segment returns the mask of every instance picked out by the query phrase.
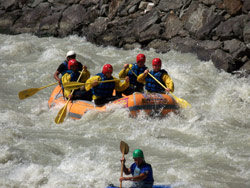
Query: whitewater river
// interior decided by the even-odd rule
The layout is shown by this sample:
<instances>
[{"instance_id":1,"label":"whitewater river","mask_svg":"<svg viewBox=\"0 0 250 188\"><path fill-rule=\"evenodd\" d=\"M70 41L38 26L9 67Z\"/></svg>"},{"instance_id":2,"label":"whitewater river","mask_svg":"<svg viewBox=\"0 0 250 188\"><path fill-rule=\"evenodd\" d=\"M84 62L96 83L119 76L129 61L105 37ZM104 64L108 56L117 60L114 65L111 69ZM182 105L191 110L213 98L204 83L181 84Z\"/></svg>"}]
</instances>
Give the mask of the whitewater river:
<instances>
[{"instance_id":1,"label":"whitewater river","mask_svg":"<svg viewBox=\"0 0 250 188\"><path fill-rule=\"evenodd\" d=\"M119 186L121 163L120 140L124 141L129 144L130 151L126 156L128 166L133 162L132 153L133 149L141 148L144 152L146 161L153 165L155 184L170 184L175 188L250 188L250 80L245 78L237 78L230 74L216 70L212 63L199 61L195 55L171 51L166 54L159 54L153 51L142 51L138 49L130 51L126 51L109 47L98 47L85 41L85 39L74 36L62 39L54 38L38 38L28 34L14 36L0 35L0 183L0 187L25 187L58 188L104 188L111 183ZM182 110L179 115L171 114L166 118L160 119L148 118L142 113L135 119L129 117L129 112L125 109L114 107L105 112L92 111L86 114L82 119L77 121L66 119L64 123L59 125L55 124L54 120L60 108L49 109L47 103L51 92L54 86L41 90L35 95L24 100L18 100L18 91L30 88L38 88L55 82L53 75L59 64L64 60L66 52L72 49L76 51L78 60L88 67L92 75L100 72L104 64L109 63L114 67L114 76L118 76L119 71L123 68L124 63L134 63L137 53L145 53L147 57L146 65L151 68L151 62L154 57L160 57L163 61L163 66L169 73L175 84L175 95L186 100L192 104L192 109ZM131 182L124 182L123 186L129 186Z\"/></svg>"}]
</instances>

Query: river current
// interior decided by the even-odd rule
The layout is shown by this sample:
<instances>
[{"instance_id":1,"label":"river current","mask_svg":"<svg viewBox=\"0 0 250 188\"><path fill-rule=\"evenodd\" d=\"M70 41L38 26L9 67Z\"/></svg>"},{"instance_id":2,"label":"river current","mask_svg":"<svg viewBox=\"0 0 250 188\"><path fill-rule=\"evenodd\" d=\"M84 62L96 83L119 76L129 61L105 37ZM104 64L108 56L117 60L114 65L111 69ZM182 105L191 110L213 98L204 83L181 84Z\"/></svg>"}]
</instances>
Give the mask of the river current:
<instances>
[{"instance_id":1,"label":"river current","mask_svg":"<svg viewBox=\"0 0 250 188\"><path fill-rule=\"evenodd\" d=\"M72 36L62 39L50 37L42 38L27 34L13 36L7 35L0 35L0 141L0 187L9 188L15 187L66 188L104 188L111 184L119 185L121 166L120 159L122 155L120 151L120 140L127 142L131 151L125 156L127 168L133 162L132 153L134 149L141 148L144 152L146 162L152 165L154 173L155 184L170 184L174 188L250 188L250 80L246 78L240 78L216 69L211 61L206 62L198 60L195 55L187 53L185 54L173 51L163 54L157 53L153 50L145 51L138 49L127 51L110 47L98 47L77 36ZM92 75L101 72L102 66L107 63L113 64L114 70L113 75L117 77L125 62L134 63L137 53L143 53L147 56L146 65L151 69L152 58L159 57L163 60L163 68L167 70L175 84L175 95L186 100L193 105L191 109L181 110L180 114L171 114L165 118L150 118L142 113L136 118L129 117L129 112L125 109L115 106L104 112L92 111L87 113L82 119L75 121L67 118L63 124L55 125L54 120L60 108L48 109L48 100L54 86L42 90L33 96L19 101L18 92L30 88L38 88L55 82L53 74L69 50L76 50L78 60L88 67ZM131 182L124 182L123 185L128 187Z\"/></svg>"}]
</instances>

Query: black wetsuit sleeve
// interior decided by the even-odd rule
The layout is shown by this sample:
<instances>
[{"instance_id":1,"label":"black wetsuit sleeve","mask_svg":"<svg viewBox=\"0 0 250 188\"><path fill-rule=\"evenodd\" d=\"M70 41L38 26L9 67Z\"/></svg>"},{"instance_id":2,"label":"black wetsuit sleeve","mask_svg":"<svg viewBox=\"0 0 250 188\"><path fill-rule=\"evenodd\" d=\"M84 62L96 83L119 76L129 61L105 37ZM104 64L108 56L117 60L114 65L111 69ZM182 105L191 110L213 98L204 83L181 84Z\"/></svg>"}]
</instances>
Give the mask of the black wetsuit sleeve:
<instances>
[{"instance_id":1,"label":"black wetsuit sleeve","mask_svg":"<svg viewBox=\"0 0 250 188\"><path fill-rule=\"evenodd\" d=\"M78 67L79 71L82 71L83 67L82 63L80 62L78 62Z\"/></svg>"},{"instance_id":2,"label":"black wetsuit sleeve","mask_svg":"<svg viewBox=\"0 0 250 188\"><path fill-rule=\"evenodd\" d=\"M63 72L65 68L64 64L60 64L57 70L60 74L61 73Z\"/></svg>"}]
</instances>

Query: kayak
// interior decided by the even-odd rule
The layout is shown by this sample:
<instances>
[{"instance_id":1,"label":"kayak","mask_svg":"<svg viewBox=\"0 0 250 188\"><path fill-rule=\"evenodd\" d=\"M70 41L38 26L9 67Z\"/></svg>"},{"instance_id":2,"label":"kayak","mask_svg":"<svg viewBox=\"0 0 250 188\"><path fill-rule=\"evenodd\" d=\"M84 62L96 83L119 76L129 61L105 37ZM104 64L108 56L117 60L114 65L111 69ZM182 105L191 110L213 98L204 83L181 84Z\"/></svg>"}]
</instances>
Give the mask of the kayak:
<instances>
[{"instance_id":1,"label":"kayak","mask_svg":"<svg viewBox=\"0 0 250 188\"><path fill-rule=\"evenodd\" d=\"M179 108L178 104L172 96L167 94L152 93L148 94L136 92L128 96L125 96L105 105L100 107L96 106L94 102L83 100L78 100L70 101L67 106L68 118L75 119L79 119L87 112L91 110L105 111L109 105L116 104L128 109L131 117L135 117L142 111L143 111L150 116L157 116L163 117L167 115L168 113L172 112L177 113ZM57 86L52 92L50 97L48 103L49 108L60 105L62 106L66 104L67 100L63 95L61 87Z\"/></svg>"},{"instance_id":2,"label":"kayak","mask_svg":"<svg viewBox=\"0 0 250 188\"><path fill-rule=\"evenodd\" d=\"M171 188L171 186L169 185L153 185L153 188ZM120 187L112 186L108 186L108 187L105 188L118 188Z\"/></svg>"}]
</instances>

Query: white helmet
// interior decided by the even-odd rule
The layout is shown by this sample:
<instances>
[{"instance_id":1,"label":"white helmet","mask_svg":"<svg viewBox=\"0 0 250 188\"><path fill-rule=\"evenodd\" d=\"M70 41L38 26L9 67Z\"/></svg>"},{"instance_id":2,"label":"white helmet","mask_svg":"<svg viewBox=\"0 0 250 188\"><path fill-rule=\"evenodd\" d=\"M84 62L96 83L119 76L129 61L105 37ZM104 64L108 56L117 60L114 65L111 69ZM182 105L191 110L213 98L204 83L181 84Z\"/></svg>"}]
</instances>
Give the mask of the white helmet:
<instances>
[{"instance_id":1,"label":"white helmet","mask_svg":"<svg viewBox=\"0 0 250 188\"><path fill-rule=\"evenodd\" d=\"M77 54L72 50L70 51L68 51L66 57L72 56Z\"/></svg>"}]
</instances>

